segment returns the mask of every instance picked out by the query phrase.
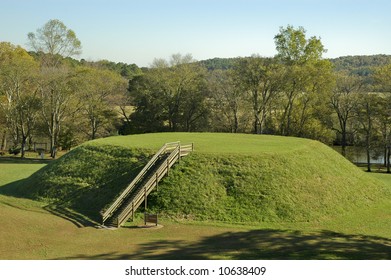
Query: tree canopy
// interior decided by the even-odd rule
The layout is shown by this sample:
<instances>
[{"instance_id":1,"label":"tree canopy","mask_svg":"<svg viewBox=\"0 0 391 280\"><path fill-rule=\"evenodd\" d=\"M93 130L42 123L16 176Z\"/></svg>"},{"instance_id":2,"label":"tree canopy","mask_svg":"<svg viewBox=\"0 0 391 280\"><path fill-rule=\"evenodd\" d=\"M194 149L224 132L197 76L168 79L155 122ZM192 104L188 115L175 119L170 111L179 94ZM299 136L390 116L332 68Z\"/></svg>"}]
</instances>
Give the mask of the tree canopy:
<instances>
[{"instance_id":1,"label":"tree canopy","mask_svg":"<svg viewBox=\"0 0 391 280\"><path fill-rule=\"evenodd\" d=\"M112 62L107 60L91 61L76 58L81 52L81 43L74 32L58 20L50 20L35 32L28 33L30 52L6 42L0 42L0 131L1 149L20 150L22 155L37 141L48 142L53 158L57 149L68 149L87 140L118 134L140 133L164 131L214 131L223 132L269 134L304 137L342 146L342 153L348 157L346 149L349 145L366 148L368 158L383 152L391 155L391 56L384 55L343 57L336 59L324 59L325 47L319 37L309 36L303 27L296 28L290 25L281 28L274 38L277 53L276 57L263 57L259 55L233 58L215 58L203 61L196 61L191 54L174 54L167 58L156 58L149 68L140 68L134 64Z\"/></svg>"}]
</instances>

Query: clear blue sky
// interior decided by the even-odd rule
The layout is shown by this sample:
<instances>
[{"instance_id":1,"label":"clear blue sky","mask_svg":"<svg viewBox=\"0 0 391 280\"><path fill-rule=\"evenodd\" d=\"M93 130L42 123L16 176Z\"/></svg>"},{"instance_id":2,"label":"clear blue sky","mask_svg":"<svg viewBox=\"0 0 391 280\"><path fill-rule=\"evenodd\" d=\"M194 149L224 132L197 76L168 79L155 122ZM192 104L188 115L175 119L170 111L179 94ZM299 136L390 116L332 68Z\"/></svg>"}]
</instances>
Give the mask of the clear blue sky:
<instances>
[{"instance_id":1,"label":"clear blue sky","mask_svg":"<svg viewBox=\"0 0 391 280\"><path fill-rule=\"evenodd\" d=\"M276 52L273 38L279 31L280 26L292 25L296 27L303 26L307 31L307 36L319 36L328 51L324 57L335 57L347 55L391 54L391 0L330 0L314 1L304 0L160 0L0 0L0 41L7 41L27 48L27 34L43 26L49 19L59 19L69 28L75 31L83 46L83 53L79 58L90 60L106 59L117 62L135 63L140 66L147 66L156 58L167 58L174 53L191 53L195 59L199 60L217 57L229 57L248 56L256 53L262 56L273 56Z\"/></svg>"}]
</instances>

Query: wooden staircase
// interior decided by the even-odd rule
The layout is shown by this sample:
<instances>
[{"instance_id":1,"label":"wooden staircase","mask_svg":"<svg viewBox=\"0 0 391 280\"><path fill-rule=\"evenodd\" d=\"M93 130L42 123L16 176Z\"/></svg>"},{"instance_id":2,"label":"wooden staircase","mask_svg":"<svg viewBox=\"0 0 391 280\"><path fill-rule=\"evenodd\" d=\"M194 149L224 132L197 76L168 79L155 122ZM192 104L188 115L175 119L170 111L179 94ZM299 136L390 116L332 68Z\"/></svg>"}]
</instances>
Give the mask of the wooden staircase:
<instances>
[{"instance_id":1,"label":"wooden staircase","mask_svg":"<svg viewBox=\"0 0 391 280\"><path fill-rule=\"evenodd\" d=\"M147 198L149 194L154 188L158 186L159 181L167 174L168 174L171 167L184 156L188 155L194 148L193 144L181 145L180 142L174 142L172 143L167 143L157 152L140 172L120 195L111 205L107 210L101 213L103 225L113 227L119 227L131 217L134 218L135 210L144 202L147 207Z\"/></svg>"}]
</instances>

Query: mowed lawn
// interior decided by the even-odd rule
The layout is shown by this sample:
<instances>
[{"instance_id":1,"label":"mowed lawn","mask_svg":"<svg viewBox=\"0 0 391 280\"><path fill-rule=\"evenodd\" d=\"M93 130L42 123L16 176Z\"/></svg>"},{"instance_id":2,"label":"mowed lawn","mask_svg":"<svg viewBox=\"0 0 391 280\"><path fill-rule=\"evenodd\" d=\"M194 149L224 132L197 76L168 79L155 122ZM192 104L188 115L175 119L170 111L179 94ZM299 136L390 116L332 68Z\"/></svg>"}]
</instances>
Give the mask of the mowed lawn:
<instances>
[{"instance_id":1,"label":"mowed lawn","mask_svg":"<svg viewBox=\"0 0 391 280\"><path fill-rule=\"evenodd\" d=\"M194 143L195 150L203 153L220 154L231 154L254 155L279 152L277 153L289 152L306 147L310 140L301 138L289 137L290 146L286 145L288 137L268 135L262 135L262 144L260 144L260 139L259 135L247 134L208 133L154 133L152 134L143 134L127 136L119 136L103 138L87 142L88 145L95 144L104 144L115 145L125 147L138 147L149 148L156 151L161 147L163 143L175 142L179 141L183 144L187 144Z\"/></svg>"},{"instance_id":2,"label":"mowed lawn","mask_svg":"<svg viewBox=\"0 0 391 280\"><path fill-rule=\"evenodd\" d=\"M45 205L40 202L0 194L0 259L391 259L391 201L384 201L371 207L333 219L307 223L262 223L250 225L241 225L219 224L208 222L191 223L162 220L160 228L143 228L137 226L142 224L141 220L124 228L116 230L101 229L96 226L80 227L73 221L66 219L45 209ZM19 183L43 166L43 163L13 162L0 161L0 189L16 182ZM391 185L391 175L383 174L372 174L379 179Z\"/></svg>"}]
</instances>

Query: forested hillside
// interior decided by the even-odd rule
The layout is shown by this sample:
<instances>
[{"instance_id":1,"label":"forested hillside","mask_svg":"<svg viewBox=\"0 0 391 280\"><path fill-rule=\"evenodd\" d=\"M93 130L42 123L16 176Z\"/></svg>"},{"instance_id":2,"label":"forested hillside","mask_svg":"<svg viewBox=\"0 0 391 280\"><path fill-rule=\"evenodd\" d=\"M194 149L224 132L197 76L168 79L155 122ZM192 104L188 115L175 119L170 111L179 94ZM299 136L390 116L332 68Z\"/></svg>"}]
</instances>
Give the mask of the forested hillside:
<instances>
[{"instance_id":1,"label":"forested hillside","mask_svg":"<svg viewBox=\"0 0 391 280\"><path fill-rule=\"evenodd\" d=\"M345 56L331 59L327 59L333 64L335 71L346 71L353 74L357 74L362 76L366 76L373 72L373 68L377 67L384 66L391 63L391 55L377 54L379 55L365 55ZM234 68L235 64L241 58L214 58L212 59L202 60L198 62L209 70L215 70L220 69L225 70Z\"/></svg>"}]
</instances>

